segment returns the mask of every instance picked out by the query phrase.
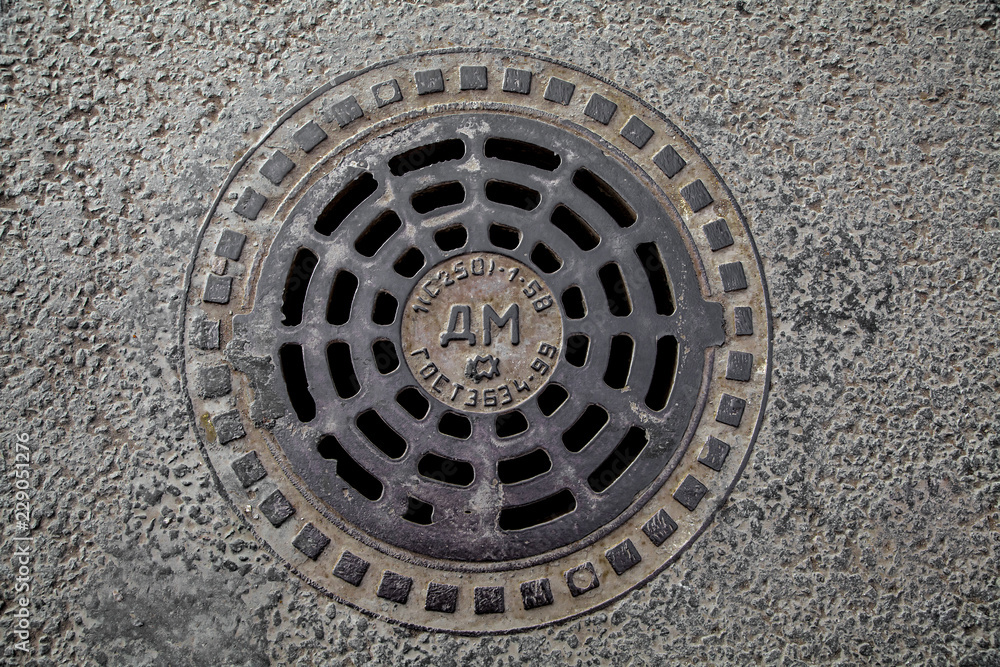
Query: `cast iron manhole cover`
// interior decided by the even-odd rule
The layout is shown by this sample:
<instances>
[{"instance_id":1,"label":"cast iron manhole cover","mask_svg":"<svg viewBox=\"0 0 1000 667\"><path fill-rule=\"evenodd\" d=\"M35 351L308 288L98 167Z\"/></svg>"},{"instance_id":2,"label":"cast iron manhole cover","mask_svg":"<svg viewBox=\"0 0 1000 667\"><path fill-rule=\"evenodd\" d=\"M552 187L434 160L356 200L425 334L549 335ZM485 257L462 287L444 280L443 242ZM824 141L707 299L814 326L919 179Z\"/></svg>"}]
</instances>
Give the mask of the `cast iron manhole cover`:
<instances>
[{"instance_id":1,"label":"cast iron manhole cover","mask_svg":"<svg viewBox=\"0 0 1000 667\"><path fill-rule=\"evenodd\" d=\"M187 386L208 459L228 496L263 541L309 583L362 610L412 626L467 633L515 631L571 617L618 598L665 567L703 530L741 473L760 423L768 386L770 325L764 280L748 227L719 175L671 122L615 85L564 64L513 52L458 50L417 55L340 77L296 105L237 163L209 215L190 269L183 329Z\"/></svg>"}]
</instances>

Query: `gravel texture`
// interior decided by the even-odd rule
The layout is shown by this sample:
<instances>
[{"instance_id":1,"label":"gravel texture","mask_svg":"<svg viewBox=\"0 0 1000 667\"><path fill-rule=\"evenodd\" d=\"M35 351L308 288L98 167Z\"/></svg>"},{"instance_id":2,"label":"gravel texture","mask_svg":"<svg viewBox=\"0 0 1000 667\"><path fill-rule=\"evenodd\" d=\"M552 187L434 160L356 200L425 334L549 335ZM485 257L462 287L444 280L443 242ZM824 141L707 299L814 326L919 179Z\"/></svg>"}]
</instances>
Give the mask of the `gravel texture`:
<instances>
[{"instance_id":1,"label":"gravel texture","mask_svg":"<svg viewBox=\"0 0 1000 667\"><path fill-rule=\"evenodd\" d=\"M32 452L31 654L21 653L8 633L1 651L7 664L163 665L244 664L404 665L919 664L1000 665L1000 551L997 311L1000 298L1000 65L996 2L890 4L802 2L618 3L412 2L0 2L0 271L3 470L0 486L4 634L16 607L14 434L28 433ZM248 534L213 487L180 391L176 327L184 273L200 222L232 163L286 107L341 72L412 51L458 45L513 47L556 57L611 77L664 111L698 144L728 182L748 217L767 271L775 320L773 387L765 423L744 477L711 528L658 580L583 620L531 633L476 639L420 633L370 619L323 596L287 572Z\"/></svg>"}]
</instances>

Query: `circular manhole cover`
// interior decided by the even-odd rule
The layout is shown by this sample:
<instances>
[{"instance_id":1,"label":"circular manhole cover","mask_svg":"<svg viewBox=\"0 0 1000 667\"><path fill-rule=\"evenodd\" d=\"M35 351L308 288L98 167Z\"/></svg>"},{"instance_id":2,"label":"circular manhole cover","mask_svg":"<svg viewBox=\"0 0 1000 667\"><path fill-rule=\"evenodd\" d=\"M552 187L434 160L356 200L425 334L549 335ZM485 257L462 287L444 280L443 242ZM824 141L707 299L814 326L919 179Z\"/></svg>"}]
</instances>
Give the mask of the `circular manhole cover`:
<instances>
[{"instance_id":1,"label":"circular manhole cover","mask_svg":"<svg viewBox=\"0 0 1000 667\"><path fill-rule=\"evenodd\" d=\"M412 626L468 633L512 631L568 618L615 600L665 567L703 530L741 473L759 425L768 387L770 324L764 280L748 227L726 186L689 140L660 114L608 82L561 63L512 52L458 50L417 55L340 77L291 108L235 166L205 224L190 270L183 330L186 382L208 458L229 498L263 541L309 583L362 610Z\"/></svg>"}]
</instances>

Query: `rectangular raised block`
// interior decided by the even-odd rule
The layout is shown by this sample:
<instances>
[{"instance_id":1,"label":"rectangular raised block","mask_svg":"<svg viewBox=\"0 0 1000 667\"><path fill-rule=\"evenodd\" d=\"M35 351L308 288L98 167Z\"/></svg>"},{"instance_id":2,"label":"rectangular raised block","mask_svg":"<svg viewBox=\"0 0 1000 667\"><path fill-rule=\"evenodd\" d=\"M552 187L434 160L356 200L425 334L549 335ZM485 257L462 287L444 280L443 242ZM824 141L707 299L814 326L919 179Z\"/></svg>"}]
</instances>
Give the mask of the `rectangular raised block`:
<instances>
[{"instance_id":1,"label":"rectangular raised block","mask_svg":"<svg viewBox=\"0 0 1000 667\"><path fill-rule=\"evenodd\" d=\"M708 488L692 475L688 475L674 493L673 496L678 502L689 510L695 510L702 499L707 492Z\"/></svg>"},{"instance_id":2,"label":"rectangular raised block","mask_svg":"<svg viewBox=\"0 0 1000 667\"><path fill-rule=\"evenodd\" d=\"M416 71L414 77L418 95L422 95L431 93L442 92L445 90L443 72L439 69Z\"/></svg>"},{"instance_id":3,"label":"rectangular raised block","mask_svg":"<svg viewBox=\"0 0 1000 667\"><path fill-rule=\"evenodd\" d=\"M228 229L224 229L221 234L216 246L215 251L215 255L231 260L236 261L240 258L246 239L244 234Z\"/></svg>"},{"instance_id":4,"label":"rectangular raised block","mask_svg":"<svg viewBox=\"0 0 1000 667\"><path fill-rule=\"evenodd\" d=\"M655 163L668 178L672 178L684 168L686 162L671 145L667 145L656 154L653 159Z\"/></svg>"},{"instance_id":5,"label":"rectangular raised block","mask_svg":"<svg viewBox=\"0 0 1000 667\"><path fill-rule=\"evenodd\" d=\"M507 68L505 71L504 81L502 87L505 92L510 92L522 94L529 94L531 86L532 72L527 70L523 70L511 68Z\"/></svg>"},{"instance_id":6,"label":"rectangular raised block","mask_svg":"<svg viewBox=\"0 0 1000 667\"><path fill-rule=\"evenodd\" d=\"M693 212L697 212L712 204L714 200L701 180L700 179L692 182L682 188L681 193L691 208Z\"/></svg>"},{"instance_id":7,"label":"rectangular raised block","mask_svg":"<svg viewBox=\"0 0 1000 667\"><path fill-rule=\"evenodd\" d=\"M357 556L349 551L345 551L340 558L333 571L334 576L339 578L354 586L359 586L370 566L369 562Z\"/></svg>"},{"instance_id":8,"label":"rectangular raised block","mask_svg":"<svg viewBox=\"0 0 1000 667\"><path fill-rule=\"evenodd\" d=\"M751 378L753 366L753 356L751 353L736 351L730 351L728 358L726 377L728 379L744 382L748 382Z\"/></svg>"},{"instance_id":9,"label":"rectangular raised block","mask_svg":"<svg viewBox=\"0 0 1000 667\"><path fill-rule=\"evenodd\" d=\"M717 251L729 246L733 245L733 239L727 223L725 219L721 218L706 224L702 228L712 250Z\"/></svg>"},{"instance_id":10,"label":"rectangular raised block","mask_svg":"<svg viewBox=\"0 0 1000 667\"><path fill-rule=\"evenodd\" d=\"M626 540L605 552L605 555L617 575L621 575L639 563L642 559L636 548L630 539Z\"/></svg>"},{"instance_id":11,"label":"rectangular raised block","mask_svg":"<svg viewBox=\"0 0 1000 667\"><path fill-rule=\"evenodd\" d=\"M224 444L243 437L246 435L239 413L236 409L217 415L212 419L212 423L219 445Z\"/></svg>"},{"instance_id":12,"label":"rectangular raised block","mask_svg":"<svg viewBox=\"0 0 1000 667\"><path fill-rule=\"evenodd\" d=\"M637 148L643 148L653 135L655 131L637 117L633 115L619 133Z\"/></svg>"},{"instance_id":13,"label":"rectangular raised block","mask_svg":"<svg viewBox=\"0 0 1000 667\"><path fill-rule=\"evenodd\" d=\"M594 92L585 108L584 114L598 122L605 125L609 124L617 109L617 104Z\"/></svg>"},{"instance_id":14,"label":"rectangular raised block","mask_svg":"<svg viewBox=\"0 0 1000 667\"><path fill-rule=\"evenodd\" d=\"M303 151L308 153L326 139L328 135L315 121L310 121L294 133L293 138Z\"/></svg>"},{"instance_id":15,"label":"rectangular raised block","mask_svg":"<svg viewBox=\"0 0 1000 667\"><path fill-rule=\"evenodd\" d=\"M266 476L266 471L260 462L255 452L250 451L232 462L231 467L244 488L248 487Z\"/></svg>"},{"instance_id":16,"label":"rectangular raised block","mask_svg":"<svg viewBox=\"0 0 1000 667\"><path fill-rule=\"evenodd\" d=\"M753 324L753 312L751 307L740 306L734 308L734 325L736 335L740 336L753 335L754 331Z\"/></svg>"},{"instance_id":17,"label":"rectangular raised block","mask_svg":"<svg viewBox=\"0 0 1000 667\"><path fill-rule=\"evenodd\" d=\"M665 510L661 509L643 525L642 530L654 545L658 547L662 545L677 529L677 523L669 516Z\"/></svg>"},{"instance_id":18,"label":"rectangular raised block","mask_svg":"<svg viewBox=\"0 0 1000 667\"><path fill-rule=\"evenodd\" d=\"M287 174L295 167L295 163L281 151L276 151L261 167L259 171L265 178L275 185L279 185Z\"/></svg>"},{"instance_id":19,"label":"rectangular raised block","mask_svg":"<svg viewBox=\"0 0 1000 667\"><path fill-rule=\"evenodd\" d=\"M206 277L206 281L203 296L203 301L209 303L226 304L230 301L232 283L233 277L221 276L209 273Z\"/></svg>"},{"instance_id":20,"label":"rectangular raised block","mask_svg":"<svg viewBox=\"0 0 1000 667\"><path fill-rule=\"evenodd\" d=\"M532 609L553 604L554 599L552 593L549 579L545 578L522 583L520 589L523 605L526 610Z\"/></svg>"},{"instance_id":21,"label":"rectangular raised block","mask_svg":"<svg viewBox=\"0 0 1000 667\"><path fill-rule=\"evenodd\" d=\"M236 204L233 210L239 215L250 220L255 220L265 204L267 200L264 196L258 193L250 187L246 187L238 199Z\"/></svg>"},{"instance_id":22,"label":"rectangular raised block","mask_svg":"<svg viewBox=\"0 0 1000 667\"><path fill-rule=\"evenodd\" d=\"M726 394L722 395L716 417L716 421L735 427L739 427L746 404L746 400Z\"/></svg>"},{"instance_id":23,"label":"rectangular raised block","mask_svg":"<svg viewBox=\"0 0 1000 667\"><path fill-rule=\"evenodd\" d=\"M731 447L726 443L712 436L710 436L706 442L698 459L700 463L716 471L720 471L727 457Z\"/></svg>"},{"instance_id":24,"label":"rectangular raised block","mask_svg":"<svg viewBox=\"0 0 1000 667\"><path fill-rule=\"evenodd\" d=\"M282 524L295 513L295 509L291 504L279 490L276 490L262 500L258 507L260 511L268 520L273 526L278 527Z\"/></svg>"},{"instance_id":25,"label":"rectangular raised block","mask_svg":"<svg viewBox=\"0 0 1000 667\"><path fill-rule=\"evenodd\" d=\"M399 604L406 604L413 582L412 578L401 575L387 570L384 573L376 594L380 598L386 599Z\"/></svg>"},{"instance_id":26,"label":"rectangular raised block","mask_svg":"<svg viewBox=\"0 0 1000 667\"><path fill-rule=\"evenodd\" d=\"M561 104L565 106L569 104L575 91L575 85L571 83L555 77L551 77L543 96L547 100Z\"/></svg>"},{"instance_id":27,"label":"rectangular raised block","mask_svg":"<svg viewBox=\"0 0 1000 667\"><path fill-rule=\"evenodd\" d=\"M723 284L723 288L725 292L739 291L747 288L748 286L742 263L743 262L731 262L733 263L722 264L719 268L720 277Z\"/></svg>"},{"instance_id":28,"label":"rectangular raised block","mask_svg":"<svg viewBox=\"0 0 1000 667\"><path fill-rule=\"evenodd\" d=\"M462 66L460 69L460 90L483 90L487 89L488 83L487 68L480 66Z\"/></svg>"},{"instance_id":29,"label":"rectangular raised block","mask_svg":"<svg viewBox=\"0 0 1000 667\"><path fill-rule=\"evenodd\" d=\"M330 543L330 539L311 523L306 523L300 531L292 541L293 546L312 560L316 560L320 554Z\"/></svg>"},{"instance_id":30,"label":"rectangular raised block","mask_svg":"<svg viewBox=\"0 0 1000 667\"><path fill-rule=\"evenodd\" d=\"M425 604L425 610L446 613L454 613L457 607L458 596L459 590L457 586L435 583L429 583Z\"/></svg>"},{"instance_id":31,"label":"rectangular raised block","mask_svg":"<svg viewBox=\"0 0 1000 667\"><path fill-rule=\"evenodd\" d=\"M488 614L501 614L505 612L504 593L504 588L501 586L493 587L476 587L474 591L474 597L475 613L479 615Z\"/></svg>"}]
</instances>

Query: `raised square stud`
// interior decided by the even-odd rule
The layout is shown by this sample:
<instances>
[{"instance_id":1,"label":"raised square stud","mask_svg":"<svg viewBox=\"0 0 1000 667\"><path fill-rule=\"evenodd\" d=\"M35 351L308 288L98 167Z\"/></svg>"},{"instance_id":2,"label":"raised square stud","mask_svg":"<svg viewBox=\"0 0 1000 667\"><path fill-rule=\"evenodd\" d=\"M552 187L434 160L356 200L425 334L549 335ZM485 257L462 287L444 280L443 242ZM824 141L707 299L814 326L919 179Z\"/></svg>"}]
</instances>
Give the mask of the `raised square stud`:
<instances>
[{"instance_id":1,"label":"raised square stud","mask_svg":"<svg viewBox=\"0 0 1000 667\"><path fill-rule=\"evenodd\" d=\"M725 219L721 218L706 224L702 228L710 246L713 251L717 251L729 246L733 245L734 241L729 229L728 225Z\"/></svg>"},{"instance_id":2,"label":"raised square stud","mask_svg":"<svg viewBox=\"0 0 1000 667\"><path fill-rule=\"evenodd\" d=\"M377 106L380 108L392 103L400 101L403 99L401 91L395 78L391 80L376 84L370 87Z\"/></svg>"},{"instance_id":3,"label":"raised square stud","mask_svg":"<svg viewBox=\"0 0 1000 667\"><path fill-rule=\"evenodd\" d=\"M425 604L426 611L434 611L444 613L455 613L457 606L459 588L455 586L437 583L429 583Z\"/></svg>"},{"instance_id":4,"label":"raised square stud","mask_svg":"<svg viewBox=\"0 0 1000 667\"><path fill-rule=\"evenodd\" d=\"M295 163L286 155L280 151L276 151L261 167L259 171L265 178L275 185L279 185L287 174L295 167Z\"/></svg>"},{"instance_id":5,"label":"raised square stud","mask_svg":"<svg viewBox=\"0 0 1000 667\"><path fill-rule=\"evenodd\" d=\"M504 613L505 609L504 598L504 589L501 585L496 587L476 587L474 591L474 598L475 612L477 615L490 614L497 614Z\"/></svg>"},{"instance_id":6,"label":"raised square stud","mask_svg":"<svg viewBox=\"0 0 1000 667\"><path fill-rule=\"evenodd\" d=\"M230 299L232 283L233 278L226 276L219 276L215 274L207 274L203 297L204 302L220 304L227 304Z\"/></svg>"},{"instance_id":7,"label":"raised square stud","mask_svg":"<svg viewBox=\"0 0 1000 667\"><path fill-rule=\"evenodd\" d=\"M673 496L679 503L691 511L695 510L700 502L707 492L708 488L692 475L688 475L674 493Z\"/></svg>"},{"instance_id":8,"label":"raised square stud","mask_svg":"<svg viewBox=\"0 0 1000 667\"><path fill-rule=\"evenodd\" d=\"M503 91L529 95L531 86L532 75L532 71L510 68L506 69L502 87Z\"/></svg>"},{"instance_id":9,"label":"raised square stud","mask_svg":"<svg viewBox=\"0 0 1000 667\"><path fill-rule=\"evenodd\" d=\"M643 525L642 530L654 545L658 547L662 545L677 529L677 523L669 516L665 510L661 509Z\"/></svg>"},{"instance_id":10,"label":"raised square stud","mask_svg":"<svg viewBox=\"0 0 1000 667\"><path fill-rule=\"evenodd\" d=\"M584 114L602 124L607 125L609 124L617 109L617 104L594 92L585 108Z\"/></svg>"},{"instance_id":11,"label":"raised square stud","mask_svg":"<svg viewBox=\"0 0 1000 667\"><path fill-rule=\"evenodd\" d=\"M739 398L727 394L722 395L716 417L716 421L735 427L739 427L746 404L746 400Z\"/></svg>"},{"instance_id":12,"label":"raised square stud","mask_svg":"<svg viewBox=\"0 0 1000 667\"><path fill-rule=\"evenodd\" d=\"M215 430L219 445L227 443L245 436L245 431L238 411L234 410L215 416L212 420L212 425Z\"/></svg>"},{"instance_id":13,"label":"raised square stud","mask_svg":"<svg viewBox=\"0 0 1000 667\"><path fill-rule=\"evenodd\" d=\"M721 265L719 269L724 291L729 292L747 289L748 286L742 263L743 262L734 262Z\"/></svg>"},{"instance_id":14,"label":"raised square stud","mask_svg":"<svg viewBox=\"0 0 1000 667\"><path fill-rule=\"evenodd\" d=\"M571 83L555 77L551 77L543 95L544 99L561 104L565 106L569 104L575 91L575 85Z\"/></svg>"},{"instance_id":15,"label":"raised square stud","mask_svg":"<svg viewBox=\"0 0 1000 667\"><path fill-rule=\"evenodd\" d=\"M354 586L359 586L370 566L369 562L357 556L349 551L345 551L340 558L333 571L334 576L339 578Z\"/></svg>"},{"instance_id":16,"label":"raised square stud","mask_svg":"<svg viewBox=\"0 0 1000 667\"><path fill-rule=\"evenodd\" d=\"M554 599L552 593L549 579L545 578L522 583L520 589L523 605L526 610L532 609L553 604Z\"/></svg>"},{"instance_id":17,"label":"raised square stud","mask_svg":"<svg viewBox=\"0 0 1000 667\"><path fill-rule=\"evenodd\" d=\"M460 90L484 90L488 88L487 68L482 66L460 66Z\"/></svg>"},{"instance_id":18,"label":"raised square stud","mask_svg":"<svg viewBox=\"0 0 1000 667\"><path fill-rule=\"evenodd\" d=\"M736 351L730 351L728 358L726 377L728 379L744 382L748 382L751 377L753 365L753 356L751 353Z\"/></svg>"},{"instance_id":19,"label":"raised square stud","mask_svg":"<svg viewBox=\"0 0 1000 667\"><path fill-rule=\"evenodd\" d=\"M736 335L740 336L753 335L754 331L753 326L753 319L752 308L742 306L734 308L734 324Z\"/></svg>"},{"instance_id":20,"label":"raised square stud","mask_svg":"<svg viewBox=\"0 0 1000 667\"><path fill-rule=\"evenodd\" d=\"M215 249L215 255L231 260L235 261L239 260L246 238L244 234L228 229L224 229L220 236Z\"/></svg>"},{"instance_id":21,"label":"raised square stud","mask_svg":"<svg viewBox=\"0 0 1000 667\"><path fill-rule=\"evenodd\" d=\"M385 571L376 593L378 597L400 604L406 604L413 582L412 578L403 576L390 571Z\"/></svg>"},{"instance_id":22,"label":"raised square stud","mask_svg":"<svg viewBox=\"0 0 1000 667\"><path fill-rule=\"evenodd\" d=\"M217 398L231 393L231 373L229 367L225 365L217 365L219 366L204 367L200 368L198 376L198 382L200 394L203 398Z\"/></svg>"},{"instance_id":23,"label":"raised square stud","mask_svg":"<svg viewBox=\"0 0 1000 667\"><path fill-rule=\"evenodd\" d=\"M671 145L667 145L656 154L653 159L655 163L668 178L672 178L683 169L686 164L684 160Z\"/></svg>"},{"instance_id":24,"label":"raised square stud","mask_svg":"<svg viewBox=\"0 0 1000 667\"><path fill-rule=\"evenodd\" d=\"M293 540L292 542L293 546L312 560L316 560L320 554L327 546L331 540L311 523L306 523Z\"/></svg>"},{"instance_id":25,"label":"raised square stud","mask_svg":"<svg viewBox=\"0 0 1000 667\"><path fill-rule=\"evenodd\" d=\"M655 131L636 116L632 116L620 132L621 135L638 148L642 149L653 135Z\"/></svg>"},{"instance_id":26,"label":"raised square stud","mask_svg":"<svg viewBox=\"0 0 1000 667\"><path fill-rule=\"evenodd\" d=\"M295 513L295 509L282 493L276 489L259 504L259 510L268 520L273 526L278 527Z\"/></svg>"},{"instance_id":27,"label":"raised square stud","mask_svg":"<svg viewBox=\"0 0 1000 667\"><path fill-rule=\"evenodd\" d=\"M572 596L576 597L599 587L600 583L594 567L590 561L565 571L565 577L567 586Z\"/></svg>"},{"instance_id":28,"label":"raised square stud","mask_svg":"<svg viewBox=\"0 0 1000 667\"><path fill-rule=\"evenodd\" d=\"M239 215L250 220L255 220L263 207L266 204L267 198L248 187L246 187L234 207L234 211Z\"/></svg>"},{"instance_id":29,"label":"raised square stud","mask_svg":"<svg viewBox=\"0 0 1000 667\"><path fill-rule=\"evenodd\" d=\"M326 139L328 135L315 121L310 121L294 133L293 138L303 151L308 153Z\"/></svg>"},{"instance_id":30,"label":"raised square stud","mask_svg":"<svg viewBox=\"0 0 1000 667\"><path fill-rule=\"evenodd\" d=\"M700 179L692 182L682 188L681 193L691 208L693 212L698 212L711 204L714 200L701 180Z\"/></svg>"},{"instance_id":31,"label":"raised square stud","mask_svg":"<svg viewBox=\"0 0 1000 667\"><path fill-rule=\"evenodd\" d=\"M349 96L333 104L330 108L328 116L342 128L354 121L364 116L362 109L354 96Z\"/></svg>"},{"instance_id":32,"label":"raised square stud","mask_svg":"<svg viewBox=\"0 0 1000 667\"><path fill-rule=\"evenodd\" d=\"M193 321L191 336L191 343L199 349L208 350L220 349L220 322L217 320L209 320L202 315Z\"/></svg>"},{"instance_id":33,"label":"raised square stud","mask_svg":"<svg viewBox=\"0 0 1000 667\"><path fill-rule=\"evenodd\" d=\"M730 446L726 443L712 436L710 436L706 442L698 459L700 463L716 471L721 471L730 450Z\"/></svg>"},{"instance_id":34,"label":"raised square stud","mask_svg":"<svg viewBox=\"0 0 1000 667\"><path fill-rule=\"evenodd\" d=\"M232 462L231 467L244 488L248 487L266 476L266 471L260 462L255 452L250 451Z\"/></svg>"},{"instance_id":35,"label":"raised square stud","mask_svg":"<svg viewBox=\"0 0 1000 667\"><path fill-rule=\"evenodd\" d=\"M418 71L414 73L414 77L418 95L422 95L431 93L442 92L445 90L443 74L440 69Z\"/></svg>"},{"instance_id":36,"label":"raised square stud","mask_svg":"<svg viewBox=\"0 0 1000 667\"><path fill-rule=\"evenodd\" d=\"M621 575L639 563L642 559L634 545L630 539L626 540L605 552L605 555L617 575Z\"/></svg>"}]
</instances>

